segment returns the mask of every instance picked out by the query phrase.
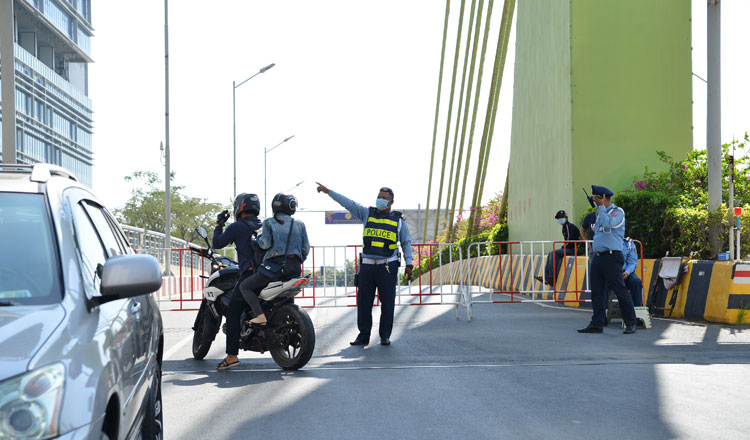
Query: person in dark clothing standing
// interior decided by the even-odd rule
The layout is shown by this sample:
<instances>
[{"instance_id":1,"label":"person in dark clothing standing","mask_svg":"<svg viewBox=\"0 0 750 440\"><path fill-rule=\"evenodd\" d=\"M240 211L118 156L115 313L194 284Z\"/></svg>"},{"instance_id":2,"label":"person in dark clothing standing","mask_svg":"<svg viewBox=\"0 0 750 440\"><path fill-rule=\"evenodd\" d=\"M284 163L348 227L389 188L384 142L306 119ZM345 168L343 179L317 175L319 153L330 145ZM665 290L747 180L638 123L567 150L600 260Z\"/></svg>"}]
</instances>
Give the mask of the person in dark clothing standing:
<instances>
[{"instance_id":1,"label":"person in dark clothing standing","mask_svg":"<svg viewBox=\"0 0 750 440\"><path fill-rule=\"evenodd\" d=\"M593 198L597 206L597 214L595 226L596 233L593 242L593 248L594 258L591 263L591 295L593 315L587 327L578 330L579 333L603 333L602 327L606 324L605 309L608 289L613 289L618 300L625 327L624 334L630 334L636 332L636 317L632 298L627 289L624 281L623 268L625 259L622 252L623 248L625 225L625 212L611 201L614 192L605 187L592 185Z\"/></svg>"},{"instance_id":2,"label":"person in dark clothing standing","mask_svg":"<svg viewBox=\"0 0 750 440\"><path fill-rule=\"evenodd\" d=\"M366 207L318 183L317 191L325 193L356 217L360 219L364 225L363 234L363 248L360 255L361 263L358 281L357 323L359 334L350 345L368 345L372 326L372 310L376 289L378 290L381 303L381 314L379 328L380 344L386 346L391 344L390 337L392 332L398 275L401 256L398 249L400 243L406 265L405 272L407 279L411 278L413 267L412 263L413 255L410 236L407 225L401 213L391 209L394 197L393 191L387 187L380 188L374 207Z\"/></svg>"},{"instance_id":3,"label":"person in dark clothing standing","mask_svg":"<svg viewBox=\"0 0 750 440\"><path fill-rule=\"evenodd\" d=\"M566 243L561 247L553 251L548 254L544 274L544 280L548 285L553 285L555 277L558 273L565 255L575 255L577 243ZM562 226L562 233L564 241L576 241L581 239L579 228L569 221L565 210L559 210L555 216L556 222ZM536 276L539 281L542 281L542 277ZM554 273L553 270L553 260L554 262Z\"/></svg>"},{"instance_id":4,"label":"person in dark clothing standing","mask_svg":"<svg viewBox=\"0 0 750 440\"><path fill-rule=\"evenodd\" d=\"M238 364L236 359L239 349L240 321L242 312L249 303L254 310L258 308L262 314L257 296L248 300L239 291L240 283L254 273L253 263L254 252L250 244L253 236L262 225L258 217L260 209L260 202L257 195L242 193L236 197L234 204L234 212L235 222L231 224L224 231L224 226L230 215L226 209L217 215L217 223L214 231L213 244L214 249L220 249L234 242L236 248L240 272L240 277L232 293L226 319L226 351L229 356L234 355L236 364L226 363L224 370Z\"/></svg>"}]
</instances>

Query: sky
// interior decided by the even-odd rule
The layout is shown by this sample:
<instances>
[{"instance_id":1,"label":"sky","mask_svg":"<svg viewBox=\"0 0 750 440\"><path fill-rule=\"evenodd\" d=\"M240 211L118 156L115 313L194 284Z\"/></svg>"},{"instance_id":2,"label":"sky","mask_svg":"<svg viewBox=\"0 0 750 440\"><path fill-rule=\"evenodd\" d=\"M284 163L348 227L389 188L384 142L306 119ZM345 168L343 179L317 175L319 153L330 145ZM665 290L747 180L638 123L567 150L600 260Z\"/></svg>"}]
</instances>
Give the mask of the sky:
<instances>
[{"instance_id":1,"label":"sky","mask_svg":"<svg viewBox=\"0 0 750 440\"><path fill-rule=\"evenodd\" d=\"M287 1L281 2L172 0L169 5L170 138L171 168L176 174L174 184L184 186L186 194L225 204L231 203L233 179L232 82L240 83L273 62L275 66L236 89L237 192L255 192L264 200L264 155L267 160L267 200L278 192L293 192L300 202L298 218L306 223L313 246L355 244L361 242L361 226L324 225L324 211L342 209L327 196L316 192L317 181L367 206L374 204L379 186L390 186L395 192L395 209L425 209L445 8L443 0L319 1ZM94 109L94 190L111 209L123 206L134 186L123 179L137 170L165 173L159 145L165 138L164 3L158 0L131 0L124 9L121 3L95 1L92 8L94 62L90 68L90 94ZM748 70L746 29L750 18L750 0L723 0L722 9L722 142L741 137L750 127L750 84L745 77ZM502 191L509 157L515 37L515 25L509 46L483 203ZM459 3L453 0L450 18L436 156L431 208L435 207ZM693 73L706 78L706 0L693 0ZM474 143L479 144L503 1L496 1L492 21ZM705 148L705 83L693 77L694 148ZM293 134L294 138L265 155L265 151ZM473 165L469 172L471 182L476 169Z\"/></svg>"}]
</instances>

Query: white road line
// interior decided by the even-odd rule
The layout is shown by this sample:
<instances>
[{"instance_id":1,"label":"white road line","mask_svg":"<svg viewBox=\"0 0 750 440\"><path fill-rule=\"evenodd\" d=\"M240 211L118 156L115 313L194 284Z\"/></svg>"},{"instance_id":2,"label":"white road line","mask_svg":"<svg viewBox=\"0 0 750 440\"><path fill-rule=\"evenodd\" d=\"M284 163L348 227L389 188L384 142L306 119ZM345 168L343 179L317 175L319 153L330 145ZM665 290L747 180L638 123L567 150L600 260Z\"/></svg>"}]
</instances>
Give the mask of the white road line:
<instances>
[{"instance_id":1,"label":"white road line","mask_svg":"<svg viewBox=\"0 0 750 440\"><path fill-rule=\"evenodd\" d=\"M390 370L435 369L478 368L501 368L524 367L559 367L590 366L619 365L649 365L672 364L693 364L694 361L679 359L656 359L654 360L609 360L574 362L539 362L512 364L467 364L445 365L407 365L381 366L331 367L309 367L299 370L299 372L332 371ZM252 368L244 369L240 367L227 370L232 372L255 373L280 373L289 374L295 372L287 371L276 368ZM185 370L163 371L164 376L189 374L198 375L209 373L227 373L213 369L207 370ZM736 361L724 361L712 365L748 365L748 362Z\"/></svg>"},{"instance_id":2,"label":"white road line","mask_svg":"<svg viewBox=\"0 0 750 440\"><path fill-rule=\"evenodd\" d=\"M193 335L191 334L178 342L178 343L169 348L164 354L163 359L168 359L187 343L193 340Z\"/></svg>"}]
</instances>

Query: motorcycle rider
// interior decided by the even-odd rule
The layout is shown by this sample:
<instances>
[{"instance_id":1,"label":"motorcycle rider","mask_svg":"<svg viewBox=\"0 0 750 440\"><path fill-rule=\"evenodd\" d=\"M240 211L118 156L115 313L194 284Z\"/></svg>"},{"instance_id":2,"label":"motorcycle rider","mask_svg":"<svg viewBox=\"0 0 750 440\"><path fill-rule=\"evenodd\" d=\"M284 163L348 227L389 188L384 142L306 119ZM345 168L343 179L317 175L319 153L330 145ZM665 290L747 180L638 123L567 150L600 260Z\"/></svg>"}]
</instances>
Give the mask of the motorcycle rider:
<instances>
[{"instance_id":1,"label":"motorcycle rider","mask_svg":"<svg viewBox=\"0 0 750 440\"><path fill-rule=\"evenodd\" d=\"M262 232L258 238L258 244L260 248L266 250L262 263L256 272L239 283L239 289L252 308L255 316L250 322L253 331L261 331L266 324L267 320L260 305L257 294L272 281L280 280L285 281L300 276L302 271L302 264L309 252L310 246L305 224L301 221L291 218L297 207L297 201L295 196L278 193L272 201L272 207L273 217L265 219L263 223ZM230 331L231 326L227 325L227 356L216 368L222 370L239 365L238 355L239 335L239 327ZM236 322L240 320L238 314Z\"/></svg>"},{"instance_id":2,"label":"motorcycle rider","mask_svg":"<svg viewBox=\"0 0 750 440\"><path fill-rule=\"evenodd\" d=\"M258 217L260 210L259 197L255 194L241 193L235 199L233 207L235 222L231 224L224 230L224 226L230 215L227 209L217 215L217 222L214 232L212 245L214 249L220 249L234 242L237 251L240 274L239 280L232 293L226 319L226 332L227 336L226 349L228 354L233 353L236 359L238 351L241 315L247 304L253 305L252 298L245 298L243 293L237 294L240 283L254 273L253 264L254 252L251 246L251 238L262 225ZM262 317L262 310L257 303L257 311L254 307L257 316L259 310ZM258 303L257 296L254 302Z\"/></svg>"}]
</instances>

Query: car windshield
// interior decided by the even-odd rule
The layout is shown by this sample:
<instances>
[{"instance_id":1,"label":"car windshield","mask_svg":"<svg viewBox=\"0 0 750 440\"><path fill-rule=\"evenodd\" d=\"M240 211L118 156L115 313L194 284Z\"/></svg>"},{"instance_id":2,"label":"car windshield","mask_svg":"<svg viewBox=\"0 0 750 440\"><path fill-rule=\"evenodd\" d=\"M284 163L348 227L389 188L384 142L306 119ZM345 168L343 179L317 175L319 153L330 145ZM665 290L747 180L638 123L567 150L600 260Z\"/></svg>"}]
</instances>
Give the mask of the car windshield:
<instances>
[{"instance_id":1,"label":"car windshield","mask_svg":"<svg viewBox=\"0 0 750 440\"><path fill-rule=\"evenodd\" d=\"M57 254L47 207L43 194L0 193L0 306L49 304L61 301L62 293Z\"/></svg>"}]
</instances>

